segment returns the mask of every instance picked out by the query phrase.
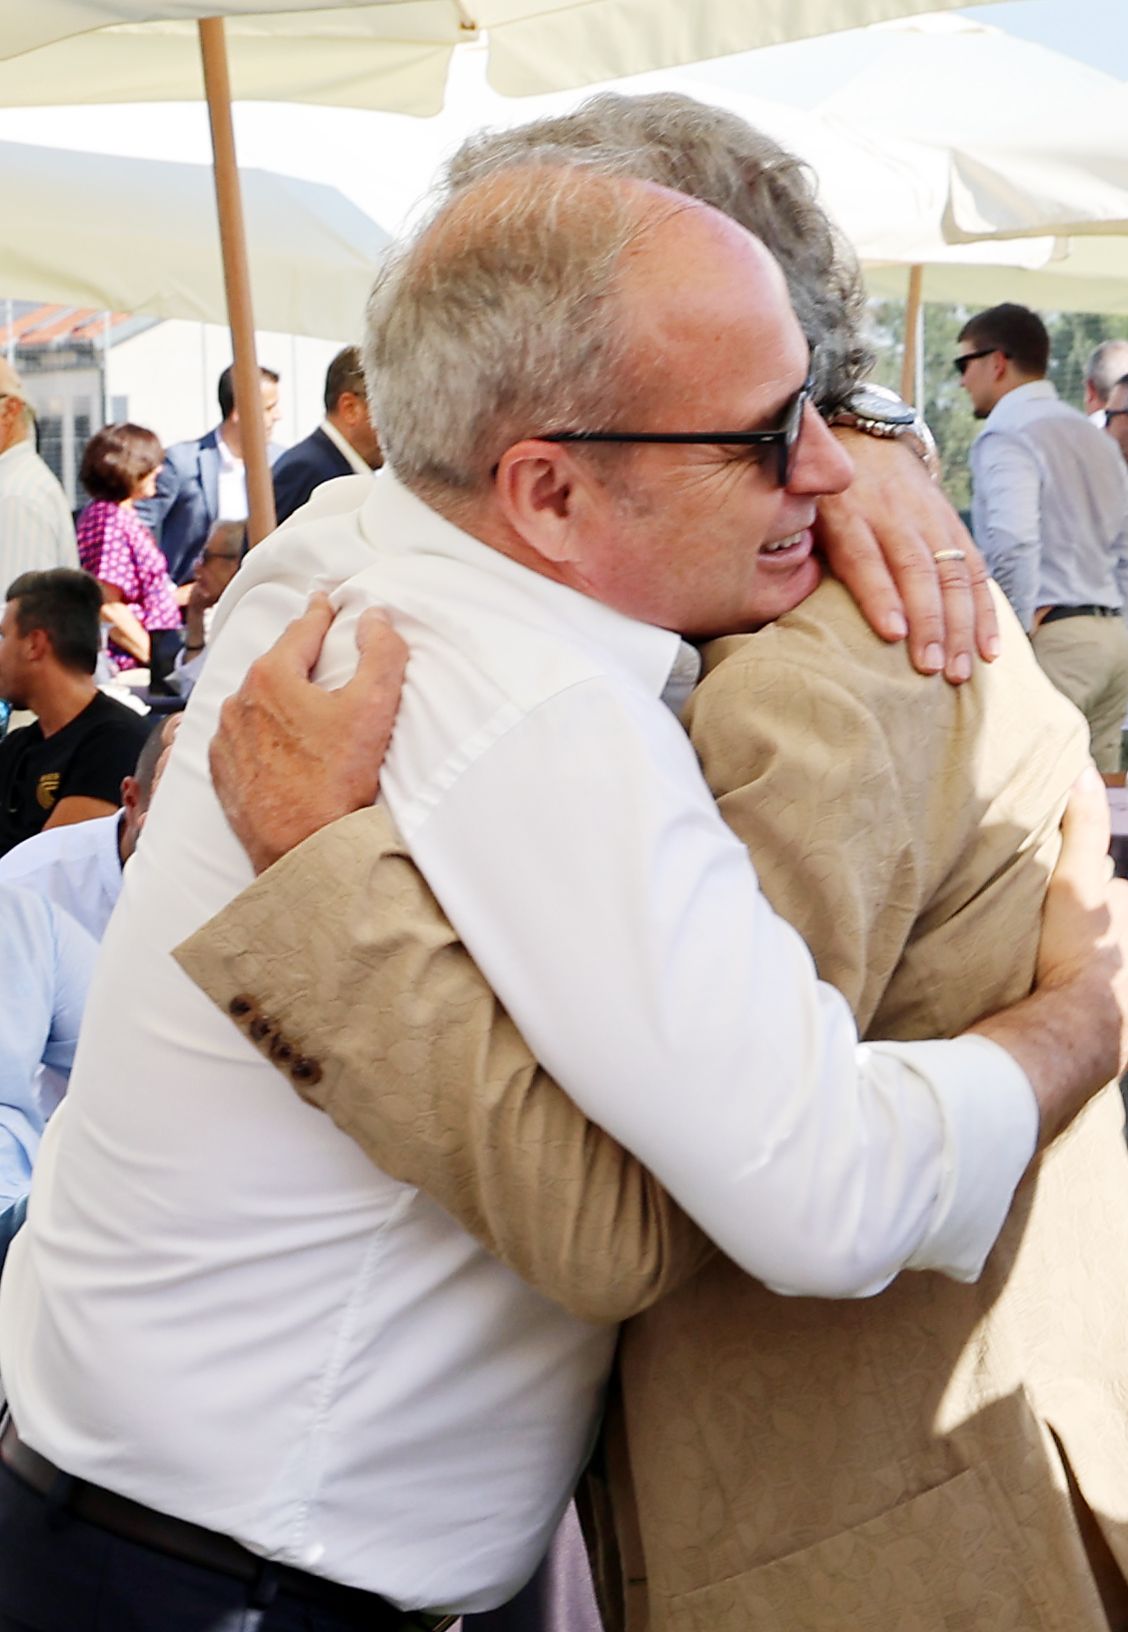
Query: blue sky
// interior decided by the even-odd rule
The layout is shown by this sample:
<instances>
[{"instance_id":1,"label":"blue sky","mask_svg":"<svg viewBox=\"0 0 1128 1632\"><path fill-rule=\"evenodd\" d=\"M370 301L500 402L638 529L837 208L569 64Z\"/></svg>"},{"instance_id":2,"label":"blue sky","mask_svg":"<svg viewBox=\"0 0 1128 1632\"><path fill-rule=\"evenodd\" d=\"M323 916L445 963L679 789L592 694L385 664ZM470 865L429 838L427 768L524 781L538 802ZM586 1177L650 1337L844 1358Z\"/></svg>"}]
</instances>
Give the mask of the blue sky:
<instances>
[{"instance_id":1,"label":"blue sky","mask_svg":"<svg viewBox=\"0 0 1128 1632\"><path fill-rule=\"evenodd\" d=\"M1091 66L1128 80L1128 3L1124 0L1004 0L1000 3L973 8L965 14L1003 28L1025 38L1077 57Z\"/></svg>"}]
</instances>

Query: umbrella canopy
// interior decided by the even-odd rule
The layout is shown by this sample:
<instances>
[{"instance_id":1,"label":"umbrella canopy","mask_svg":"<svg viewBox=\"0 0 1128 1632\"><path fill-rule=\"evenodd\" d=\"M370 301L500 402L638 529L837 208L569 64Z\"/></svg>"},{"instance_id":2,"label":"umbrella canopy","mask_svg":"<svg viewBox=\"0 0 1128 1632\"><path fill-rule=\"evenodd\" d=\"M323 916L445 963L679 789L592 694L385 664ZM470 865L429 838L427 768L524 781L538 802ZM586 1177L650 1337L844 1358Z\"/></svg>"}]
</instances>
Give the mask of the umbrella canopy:
<instances>
[{"instance_id":1,"label":"umbrella canopy","mask_svg":"<svg viewBox=\"0 0 1128 1632\"><path fill-rule=\"evenodd\" d=\"M0 143L0 286L12 294L74 305L223 323L226 313L212 172L206 166L121 158L4 142ZM376 269L390 241L385 231L334 188L257 170L242 173L247 227L255 247L251 278L258 320L264 328L343 341L359 335L364 303Z\"/></svg>"},{"instance_id":2,"label":"umbrella canopy","mask_svg":"<svg viewBox=\"0 0 1128 1632\"><path fill-rule=\"evenodd\" d=\"M1128 194L1128 84L1076 59L979 20L945 13L780 46L712 66L711 73L722 87L738 80L743 90L822 112L880 140L912 140L945 155L950 167L950 206L944 222L946 238L956 242L987 234L1001 237L1126 229L1125 199Z\"/></svg>"},{"instance_id":3,"label":"umbrella canopy","mask_svg":"<svg viewBox=\"0 0 1128 1632\"><path fill-rule=\"evenodd\" d=\"M946 236L953 242L988 233L1000 238L1059 231L1128 230L1128 85L1061 53L965 18L937 17L868 32L864 39L865 57L819 105L824 113L851 117L872 130L928 144L951 156L952 196Z\"/></svg>"},{"instance_id":4,"label":"umbrella canopy","mask_svg":"<svg viewBox=\"0 0 1128 1632\"><path fill-rule=\"evenodd\" d=\"M959 256L926 261L922 269L923 297L926 302L957 303L983 308L1005 301L1015 301L1036 310L1092 312L1107 315L1128 315L1128 238L1092 237L1053 241L1023 240L965 246L970 250L988 251L991 258ZM904 265L866 264L866 283L871 292L899 299L905 296L906 274ZM1024 265L1016 260L1026 249L1034 252Z\"/></svg>"},{"instance_id":5,"label":"umbrella canopy","mask_svg":"<svg viewBox=\"0 0 1128 1632\"><path fill-rule=\"evenodd\" d=\"M0 71L0 106L196 99L203 95L192 20L221 12L226 18L233 95L238 99L290 100L428 114L440 109L450 54L457 44L489 31L490 82L505 95L535 94L743 51L750 48L982 0L697 0L386 0L380 4L334 0L329 10L307 0L113 0L35 0L34 4L10 5L0 23L0 57L21 59Z\"/></svg>"}]
</instances>

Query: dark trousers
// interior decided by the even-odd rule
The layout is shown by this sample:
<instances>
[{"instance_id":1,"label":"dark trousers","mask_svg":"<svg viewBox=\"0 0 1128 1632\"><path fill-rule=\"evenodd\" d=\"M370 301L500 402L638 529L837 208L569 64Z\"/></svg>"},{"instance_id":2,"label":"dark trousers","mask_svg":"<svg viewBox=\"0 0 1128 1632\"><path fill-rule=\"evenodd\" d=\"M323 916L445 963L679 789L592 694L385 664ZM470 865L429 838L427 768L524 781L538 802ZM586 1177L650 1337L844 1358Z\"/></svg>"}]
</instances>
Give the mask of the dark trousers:
<instances>
[{"instance_id":1,"label":"dark trousers","mask_svg":"<svg viewBox=\"0 0 1128 1632\"><path fill-rule=\"evenodd\" d=\"M0 1632L368 1632L373 1618L302 1602L280 1590L271 1603L255 1606L255 1587L124 1540L55 1508L0 1464ZM269 1576L264 1576L259 1596L269 1594Z\"/></svg>"}]
</instances>

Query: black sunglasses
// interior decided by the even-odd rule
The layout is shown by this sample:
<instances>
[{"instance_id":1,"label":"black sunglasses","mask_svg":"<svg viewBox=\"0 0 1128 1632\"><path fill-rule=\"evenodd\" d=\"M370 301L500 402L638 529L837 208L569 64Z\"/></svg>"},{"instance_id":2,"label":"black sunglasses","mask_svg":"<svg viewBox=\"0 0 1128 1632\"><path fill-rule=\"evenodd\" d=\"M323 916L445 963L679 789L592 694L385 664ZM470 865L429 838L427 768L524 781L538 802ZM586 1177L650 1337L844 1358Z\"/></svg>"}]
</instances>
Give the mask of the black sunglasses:
<instances>
[{"instance_id":1,"label":"black sunglasses","mask_svg":"<svg viewBox=\"0 0 1128 1632\"><path fill-rule=\"evenodd\" d=\"M1128 416L1128 407L1113 409L1105 409L1105 415L1106 421L1117 417Z\"/></svg>"},{"instance_id":2,"label":"black sunglasses","mask_svg":"<svg viewBox=\"0 0 1128 1632\"><path fill-rule=\"evenodd\" d=\"M990 347L966 353L953 359L953 365L958 374L962 378L971 362L983 358L1003 348L997 347Z\"/></svg>"},{"instance_id":3,"label":"black sunglasses","mask_svg":"<svg viewBox=\"0 0 1128 1632\"><path fill-rule=\"evenodd\" d=\"M613 431L569 431L546 434L536 439L558 443L620 443L773 447L777 450L776 482L779 487L786 487L790 479L794 453L800 437L806 406L811 397L813 377L809 374L803 385L787 405L782 423L777 428L754 431L716 431L689 433L668 433Z\"/></svg>"}]
</instances>

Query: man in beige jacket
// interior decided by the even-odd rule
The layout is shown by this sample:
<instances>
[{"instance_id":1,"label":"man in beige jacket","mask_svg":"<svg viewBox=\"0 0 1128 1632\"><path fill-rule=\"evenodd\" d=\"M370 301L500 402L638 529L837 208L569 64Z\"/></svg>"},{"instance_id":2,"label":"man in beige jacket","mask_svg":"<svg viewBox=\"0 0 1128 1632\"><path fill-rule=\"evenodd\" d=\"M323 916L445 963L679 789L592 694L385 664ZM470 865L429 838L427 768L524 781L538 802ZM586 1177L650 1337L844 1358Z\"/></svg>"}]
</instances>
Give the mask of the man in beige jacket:
<instances>
[{"instance_id":1,"label":"man in beige jacket","mask_svg":"<svg viewBox=\"0 0 1128 1632\"><path fill-rule=\"evenodd\" d=\"M608 1616L688 1632L727 1628L1101 1628L1121 1613L1126 1438L1118 1266L1128 1237L1128 1186L1115 1097L1099 1099L1030 1176L978 1286L910 1275L873 1300L845 1304L773 1297L715 1254L632 1159L585 1120L535 1067L377 810L355 815L304 844L180 952L185 968L223 1005L248 992L247 1028L276 1060L300 1051L317 1061L321 1081L305 1090L390 1173L427 1189L480 1240L538 1287L587 1319L633 1318L625 1329L603 1449L590 1477ZM688 721L708 778L731 825L749 844L769 898L796 924L870 1036L950 1035L1030 989L1040 906L1066 790L1084 759L1083 727L1038 674L1020 630L1004 616L1004 660L958 692L914 677L901 651L873 640L836 586L827 583L798 610L758 635L713 643ZM331 936L310 925L309 900L319 900Z\"/></svg>"}]
</instances>

